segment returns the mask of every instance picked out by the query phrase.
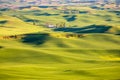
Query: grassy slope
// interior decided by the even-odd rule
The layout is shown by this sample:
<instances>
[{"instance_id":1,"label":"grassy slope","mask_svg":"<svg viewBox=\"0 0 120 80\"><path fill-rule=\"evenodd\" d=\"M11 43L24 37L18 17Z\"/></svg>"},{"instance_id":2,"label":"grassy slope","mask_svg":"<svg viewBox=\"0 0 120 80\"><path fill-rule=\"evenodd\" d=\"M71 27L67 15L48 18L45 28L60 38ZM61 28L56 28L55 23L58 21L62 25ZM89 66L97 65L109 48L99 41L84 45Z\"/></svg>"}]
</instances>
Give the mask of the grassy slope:
<instances>
[{"instance_id":1,"label":"grassy slope","mask_svg":"<svg viewBox=\"0 0 120 80\"><path fill-rule=\"evenodd\" d=\"M80 79L81 80L89 80L87 79L94 80L115 80L119 79L119 69L120 71L119 64L119 59L120 61L119 54L120 50L118 49L120 48L119 44L120 44L119 40L119 36L111 35L90 35L86 37L78 39L67 39L61 38L55 39L57 38L51 38L48 40L43 44L39 46L25 44L15 40L10 41L8 40L0 40L1 46L3 46L4 47L0 49L0 62L1 66L0 67L0 78L4 80L17 80L15 79L22 80L37 80L41 79L44 80L65 80L67 79L72 80L76 80Z\"/></svg>"},{"instance_id":2,"label":"grassy slope","mask_svg":"<svg viewBox=\"0 0 120 80\"><path fill-rule=\"evenodd\" d=\"M1 15L3 16L0 16L0 21L6 20L8 22L6 23L1 25L0 30L0 35L10 35L22 34L36 32L42 31L45 29L38 27L40 26L35 26L24 22L20 20L17 18L5 15ZM3 33L4 31L4 34Z\"/></svg>"}]
</instances>

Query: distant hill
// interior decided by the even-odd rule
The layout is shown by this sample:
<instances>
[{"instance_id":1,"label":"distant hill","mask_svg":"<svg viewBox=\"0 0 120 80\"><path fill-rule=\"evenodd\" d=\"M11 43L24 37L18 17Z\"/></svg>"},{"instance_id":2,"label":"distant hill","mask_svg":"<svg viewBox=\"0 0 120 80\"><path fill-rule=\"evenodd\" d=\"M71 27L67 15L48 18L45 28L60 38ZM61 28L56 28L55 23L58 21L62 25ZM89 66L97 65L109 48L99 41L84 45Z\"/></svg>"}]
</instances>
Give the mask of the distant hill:
<instances>
[{"instance_id":1,"label":"distant hill","mask_svg":"<svg viewBox=\"0 0 120 80\"><path fill-rule=\"evenodd\" d=\"M32 5L45 4L63 4L76 3L76 4L80 2L82 3L91 2L89 3L96 2L102 2L102 3L106 2L104 3L109 2L115 2L115 0L102 0L104 1L100 0L102 1L98 0L0 0L0 4L7 3L12 4L16 3L19 4L23 4L24 3Z\"/></svg>"}]
</instances>

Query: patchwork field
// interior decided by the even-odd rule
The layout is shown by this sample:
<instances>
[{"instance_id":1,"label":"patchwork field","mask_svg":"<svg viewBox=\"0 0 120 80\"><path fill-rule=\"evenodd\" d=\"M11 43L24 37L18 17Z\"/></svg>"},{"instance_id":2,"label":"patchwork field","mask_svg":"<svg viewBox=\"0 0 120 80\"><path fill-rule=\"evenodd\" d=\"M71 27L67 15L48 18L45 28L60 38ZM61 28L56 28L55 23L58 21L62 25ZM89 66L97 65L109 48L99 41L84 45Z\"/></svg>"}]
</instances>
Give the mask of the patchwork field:
<instances>
[{"instance_id":1,"label":"patchwork field","mask_svg":"<svg viewBox=\"0 0 120 80\"><path fill-rule=\"evenodd\" d=\"M91 12L90 13L86 13L82 12L79 14L65 14L58 10L53 11L49 10L37 10L39 11L33 10L16 10L16 13L12 10L5 11L1 12L0 17L0 80L89 80L120 80L119 73L120 75L120 35L119 37L120 31L120 23L119 19L120 17L114 12L110 12L106 10L96 10L89 8L81 8L84 10L90 10ZM50 28L45 24L50 24L54 25L64 23L62 22L66 23L64 27L58 27ZM74 9L74 7L73 7L69 9Z\"/></svg>"}]
</instances>

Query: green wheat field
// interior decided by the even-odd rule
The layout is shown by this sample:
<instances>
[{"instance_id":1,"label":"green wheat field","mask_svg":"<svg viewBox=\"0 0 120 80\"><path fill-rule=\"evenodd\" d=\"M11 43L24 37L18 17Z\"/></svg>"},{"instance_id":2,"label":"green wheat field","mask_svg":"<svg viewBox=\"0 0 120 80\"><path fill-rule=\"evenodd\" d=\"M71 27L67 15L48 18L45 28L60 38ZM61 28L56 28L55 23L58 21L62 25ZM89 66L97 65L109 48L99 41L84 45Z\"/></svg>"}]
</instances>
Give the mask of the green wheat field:
<instances>
[{"instance_id":1,"label":"green wheat field","mask_svg":"<svg viewBox=\"0 0 120 80\"><path fill-rule=\"evenodd\" d=\"M47 9L49 10L41 9L36 10L30 9L14 10L1 10L0 13L0 80L120 80L120 11L104 10L99 10L93 9L89 7L75 7L70 6L68 10L78 10L80 11L79 15L78 13L63 12L60 7L57 9ZM56 25L60 26L53 28L49 28L49 24Z\"/></svg>"}]
</instances>

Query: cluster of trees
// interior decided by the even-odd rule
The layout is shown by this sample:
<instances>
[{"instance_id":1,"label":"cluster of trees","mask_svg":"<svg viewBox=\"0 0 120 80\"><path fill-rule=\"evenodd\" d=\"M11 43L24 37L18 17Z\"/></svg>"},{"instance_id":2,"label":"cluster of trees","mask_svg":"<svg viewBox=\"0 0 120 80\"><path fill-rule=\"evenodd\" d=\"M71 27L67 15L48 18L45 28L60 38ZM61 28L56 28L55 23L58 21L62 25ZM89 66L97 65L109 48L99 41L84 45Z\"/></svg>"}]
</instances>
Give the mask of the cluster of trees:
<instances>
[{"instance_id":1,"label":"cluster of trees","mask_svg":"<svg viewBox=\"0 0 120 80\"><path fill-rule=\"evenodd\" d=\"M24 35L13 35L9 36L1 36L0 39L8 40L9 39L20 39L24 37Z\"/></svg>"},{"instance_id":2,"label":"cluster of trees","mask_svg":"<svg viewBox=\"0 0 120 80\"><path fill-rule=\"evenodd\" d=\"M83 34L66 34L66 36L65 34L66 38L74 37L77 38L81 38L86 36Z\"/></svg>"},{"instance_id":3,"label":"cluster of trees","mask_svg":"<svg viewBox=\"0 0 120 80\"><path fill-rule=\"evenodd\" d=\"M62 27L66 27L66 23L64 22L60 22L62 23L57 23L56 26L58 28Z\"/></svg>"},{"instance_id":4,"label":"cluster of trees","mask_svg":"<svg viewBox=\"0 0 120 80\"><path fill-rule=\"evenodd\" d=\"M86 36L86 34L82 34L70 33L61 33L63 34L59 33L55 33L57 34L49 34L52 36L59 38L81 38Z\"/></svg>"}]
</instances>

